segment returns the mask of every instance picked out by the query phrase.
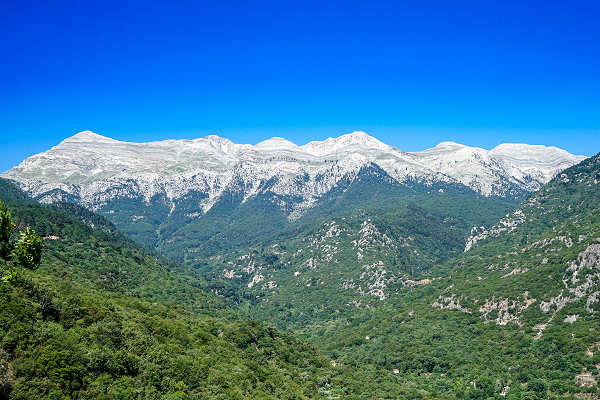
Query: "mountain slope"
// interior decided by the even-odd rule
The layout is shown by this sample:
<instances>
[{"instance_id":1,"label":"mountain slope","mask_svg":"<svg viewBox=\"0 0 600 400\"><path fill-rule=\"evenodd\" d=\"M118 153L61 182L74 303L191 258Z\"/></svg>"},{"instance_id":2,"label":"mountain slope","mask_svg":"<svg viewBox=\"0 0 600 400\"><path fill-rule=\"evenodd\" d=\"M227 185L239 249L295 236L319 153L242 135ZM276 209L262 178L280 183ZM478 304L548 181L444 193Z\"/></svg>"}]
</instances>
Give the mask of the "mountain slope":
<instances>
[{"instance_id":1,"label":"mountain slope","mask_svg":"<svg viewBox=\"0 0 600 400\"><path fill-rule=\"evenodd\" d=\"M511 323L522 324L519 314L526 303L536 304L535 312L528 316L530 321L538 323L537 333L540 337L549 324L561 324L565 320L574 322L579 318L585 318L597 312L596 306L600 293L600 260L599 256L600 230L600 157L595 156L565 171L489 230L482 230L468 240L466 257L460 273L468 273L475 267L472 260L476 258L490 262L479 284L470 284L468 291L475 293L486 287L485 279L490 279L498 283L506 280L504 293L511 307L495 305L492 299L481 300L489 305L480 307L489 319L502 324ZM492 252L495 256L494 263L489 256ZM562 315L570 309L570 316ZM519 281L519 286L512 286Z\"/></svg>"},{"instance_id":2,"label":"mountain slope","mask_svg":"<svg viewBox=\"0 0 600 400\"><path fill-rule=\"evenodd\" d=\"M9 181L0 179L0 200L10 208L14 220L18 221L18 227L31 226L44 238L45 256L41 269L48 270L59 276L75 279L85 285L118 292L137 297L144 297L156 300L169 300L182 304L187 304L193 309L193 304L198 304L198 310L223 307L220 301L185 283L186 269L160 258L136 244L118 231L111 222L79 206L60 203L48 206L41 205L30 199ZM197 280L195 285L202 285L201 281Z\"/></svg>"},{"instance_id":3,"label":"mountain slope","mask_svg":"<svg viewBox=\"0 0 600 400\"><path fill-rule=\"evenodd\" d=\"M252 317L268 320L283 328L305 327L345 315L353 315L358 308L378 308L385 299L400 294L416 285L430 282L432 268L463 251L465 237L473 224L490 224L512 208L512 203L489 203L489 198L475 197L470 193L452 192L449 187L444 193L408 191L405 186L398 186L399 194L388 188L384 193L372 192L369 201L362 201L359 209L353 206L355 197L367 193L372 183L366 178L345 188L344 195L333 199L331 204L323 204L277 237L262 244L202 259L192 263L213 289L235 303L241 304Z\"/></svg>"},{"instance_id":4,"label":"mountain slope","mask_svg":"<svg viewBox=\"0 0 600 400\"><path fill-rule=\"evenodd\" d=\"M600 288L600 154L563 172L490 229L476 234L480 239L471 242L466 252L429 271L434 275L430 284L416 286L399 296L392 296L377 308L358 312L350 318L341 318L319 326L307 326L303 334L321 348L338 357L338 362L351 364L359 361L385 371L396 370L429 391L450 393L457 398L496 398L502 393L505 398L562 398L597 393L600 368L599 294Z\"/></svg>"}]
</instances>

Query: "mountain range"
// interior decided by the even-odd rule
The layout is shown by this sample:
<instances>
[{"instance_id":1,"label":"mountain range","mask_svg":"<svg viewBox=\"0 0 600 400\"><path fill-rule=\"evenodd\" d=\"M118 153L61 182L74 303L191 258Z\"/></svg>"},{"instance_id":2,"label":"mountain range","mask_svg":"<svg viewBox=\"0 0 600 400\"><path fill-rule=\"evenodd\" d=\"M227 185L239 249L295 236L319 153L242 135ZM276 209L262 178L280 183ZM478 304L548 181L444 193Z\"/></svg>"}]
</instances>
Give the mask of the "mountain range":
<instances>
[{"instance_id":1,"label":"mountain range","mask_svg":"<svg viewBox=\"0 0 600 400\"><path fill-rule=\"evenodd\" d=\"M236 144L216 136L186 141L125 143L84 131L44 153L29 158L3 175L14 183L3 185L38 213L47 209L71 215L89 228L110 236L111 244L86 238L69 233L58 215L48 229L13 200L17 216L44 229L52 256L50 283L62 274L77 283L165 304L187 319L190 311L232 323L248 334L229 334L221 352L231 351L241 339L242 359L263 358L298 386L293 390L309 398L520 399L596 398L600 367L599 303L600 299L600 228L599 211L600 157L575 156L554 147L504 144L488 151L445 141L432 149L414 153L403 152L360 132L299 146L277 137L252 146ZM278 397L284 392L271 378L264 378L238 397L260 395ZM272 334L258 327L260 339L252 339L256 329L243 318L263 321L275 328ZM286 354L297 346L310 363L301 368L297 357L289 364ZM238 394L237 387L209 380L213 396L224 390ZM203 385L189 379L181 393L202 393ZM272 345L269 334L283 350L263 354L257 346ZM159 252L173 263L165 270L154 252ZM302 339L295 342L277 331ZM245 383L248 370L237 375ZM150 249L145 254L134 241ZM219 359L216 369L229 365Z\"/></svg>"},{"instance_id":2,"label":"mountain range","mask_svg":"<svg viewBox=\"0 0 600 400\"><path fill-rule=\"evenodd\" d=\"M237 144L215 135L193 140L171 140L147 143L122 142L85 131L68 138L52 149L29 158L1 176L16 182L29 195L42 202L68 201L82 205L108 218L129 236L148 247L156 248L179 260L236 248L236 238L243 238L239 244L271 238L285 227L296 225L328 209L340 211L340 199L349 197L349 190L373 181L374 187L361 195L369 197L374 188L384 197L404 196L408 192L461 192L491 200L487 204L505 201L517 202L539 188L562 170L584 159L557 148L517 144L502 144L490 151L447 142L442 143L432 149L414 153L403 152L362 132L357 132L299 146L282 138L271 138L255 145ZM370 199L364 198L347 204L348 208L361 207ZM198 237L197 243L188 243L183 250L176 243Z\"/></svg>"},{"instance_id":3,"label":"mountain range","mask_svg":"<svg viewBox=\"0 0 600 400\"><path fill-rule=\"evenodd\" d=\"M27 159L2 176L18 182L28 193L41 200L49 202L61 197L70 197L82 204L97 209L114 198L140 198L147 202L162 195L171 207L176 207L177 200L192 192L202 194L197 211L205 214L229 191L240 190L243 202L262 193L270 193L278 199L279 205L289 218L297 218L344 179L352 179L365 166L375 164L397 182L417 181L427 184L438 182L461 184L485 196L520 197L539 188L562 170L585 159L554 147L519 144L502 144L489 151L446 141L431 149L409 153L385 144L363 132L356 132L299 146L282 138L275 137L254 145L238 144L214 135L194 140L170 140L146 143L129 143L108 138L85 130L65 140L50 150Z\"/></svg>"}]
</instances>

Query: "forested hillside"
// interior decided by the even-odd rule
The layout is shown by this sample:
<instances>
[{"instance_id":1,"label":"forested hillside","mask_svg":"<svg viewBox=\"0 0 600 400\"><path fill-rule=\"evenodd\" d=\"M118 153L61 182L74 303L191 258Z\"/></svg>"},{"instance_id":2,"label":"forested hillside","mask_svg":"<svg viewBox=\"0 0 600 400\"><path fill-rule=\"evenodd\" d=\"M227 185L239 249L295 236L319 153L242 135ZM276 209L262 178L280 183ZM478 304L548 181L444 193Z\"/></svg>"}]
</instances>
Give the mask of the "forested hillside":
<instances>
[{"instance_id":1,"label":"forested hillside","mask_svg":"<svg viewBox=\"0 0 600 400\"><path fill-rule=\"evenodd\" d=\"M385 173L373 166L356 179L341 186L312 211L274 237L262 243L208 257L187 260L186 264L196 269L199 275L207 280L211 288L255 318L268 320L283 329L304 328L313 324L317 326L334 318L351 317L362 308L376 308L386 299L400 294L433 278L432 268L463 252L465 239L473 225L492 225L516 204L505 199L483 197L460 185L439 184L427 186L417 182L402 185L387 181ZM186 239L170 245L185 245Z\"/></svg>"},{"instance_id":2,"label":"forested hillside","mask_svg":"<svg viewBox=\"0 0 600 400\"><path fill-rule=\"evenodd\" d=\"M363 363L386 370L394 370L430 393L445 393L455 398L503 398L511 399L597 398L600 363L600 321L598 305L600 286L600 156L595 156L565 171L489 230L474 231L465 253L435 268L435 279L390 298L377 309L365 310L350 319L340 319L298 331L343 363Z\"/></svg>"},{"instance_id":3,"label":"forested hillside","mask_svg":"<svg viewBox=\"0 0 600 400\"><path fill-rule=\"evenodd\" d=\"M329 361L301 341L260 324L243 320L216 298L185 282L185 273L133 244L118 233L110 223L79 208L68 205L69 216L62 213L66 206L43 206L30 201L7 181L1 181L0 199L7 207L16 226L15 233L29 225L43 237L44 247L41 265L36 271L22 268L9 259L3 261L0 279L0 398L19 399L97 399L278 398L318 398L334 392L341 392L353 384L339 369L334 370Z\"/></svg>"}]
</instances>

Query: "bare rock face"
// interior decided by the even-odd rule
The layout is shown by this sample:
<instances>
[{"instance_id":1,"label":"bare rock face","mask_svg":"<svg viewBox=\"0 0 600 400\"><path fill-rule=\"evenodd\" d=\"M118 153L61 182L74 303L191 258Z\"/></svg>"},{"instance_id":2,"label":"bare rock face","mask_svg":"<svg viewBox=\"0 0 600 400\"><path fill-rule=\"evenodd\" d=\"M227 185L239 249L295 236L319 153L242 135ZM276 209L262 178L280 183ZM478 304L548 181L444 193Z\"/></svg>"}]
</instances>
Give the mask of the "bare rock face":
<instances>
[{"instance_id":1,"label":"bare rock face","mask_svg":"<svg viewBox=\"0 0 600 400\"><path fill-rule=\"evenodd\" d=\"M512 232L526 221L526 217L521 209L517 209L500 220L495 226L488 230L483 227L479 227L473 228L471 236L467 238L464 252L468 252L477 242L492 237L496 237L505 232Z\"/></svg>"},{"instance_id":2,"label":"bare rock face","mask_svg":"<svg viewBox=\"0 0 600 400\"><path fill-rule=\"evenodd\" d=\"M581 387L594 387L598 384L597 383L596 379L592 373L585 371L575 377L576 384Z\"/></svg>"},{"instance_id":3,"label":"bare rock face","mask_svg":"<svg viewBox=\"0 0 600 400\"><path fill-rule=\"evenodd\" d=\"M586 311L589 313L594 313L593 305L599 300L600 292L597 290L600 283L600 244L595 243L588 246L584 251L579 254L577 258L569 263L562 280L565 287L558 296L553 297L540 303L540 308L544 313L551 312L556 313L570 303L586 298Z\"/></svg>"},{"instance_id":4,"label":"bare rock face","mask_svg":"<svg viewBox=\"0 0 600 400\"><path fill-rule=\"evenodd\" d=\"M14 374L11 365L8 360L8 354L0 347L0 395L4 394L4 393L9 391L9 390L13 384L14 380Z\"/></svg>"},{"instance_id":5,"label":"bare rock face","mask_svg":"<svg viewBox=\"0 0 600 400\"><path fill-rule=\"evenodd\" d=\"M461 299L457 297L456 294L451 294L447 296L441 294L436 301L432 303L432 307L449 310L457 310L466 313L471 314L473 311L465 307L460 304Z\"/></svg>"}]
</instances>

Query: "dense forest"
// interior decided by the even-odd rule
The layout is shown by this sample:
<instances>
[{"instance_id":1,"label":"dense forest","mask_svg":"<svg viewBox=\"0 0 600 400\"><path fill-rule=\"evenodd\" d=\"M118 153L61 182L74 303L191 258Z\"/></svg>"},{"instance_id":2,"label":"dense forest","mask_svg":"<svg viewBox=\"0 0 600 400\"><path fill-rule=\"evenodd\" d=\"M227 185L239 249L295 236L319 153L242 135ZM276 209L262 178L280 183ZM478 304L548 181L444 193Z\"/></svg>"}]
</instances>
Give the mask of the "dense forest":
<instances>
[{"instance_id":1,"label":"dense forest","mask_svg":"<svg viewBox=\"0 0 600 400\"><path fill-rule=\"evenodd\" d=\"M4 226L13 221L12 239L4 235L2 245L18 249L23 235L33 229L44 239L39 269L19 262L17 251L9 251L1 265L0 286L0 397L14 399L82 399L291 398L317 398L341 385L338 371L333 369L327 359L299 340L256 322L245 321L216 298L186 282L185 275L176 273L178 266L167 263L124 238L106 221L72 205L44 206L28 200L12 185L3 180L0 194Z\"/></svg>"}]
</instances>

